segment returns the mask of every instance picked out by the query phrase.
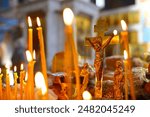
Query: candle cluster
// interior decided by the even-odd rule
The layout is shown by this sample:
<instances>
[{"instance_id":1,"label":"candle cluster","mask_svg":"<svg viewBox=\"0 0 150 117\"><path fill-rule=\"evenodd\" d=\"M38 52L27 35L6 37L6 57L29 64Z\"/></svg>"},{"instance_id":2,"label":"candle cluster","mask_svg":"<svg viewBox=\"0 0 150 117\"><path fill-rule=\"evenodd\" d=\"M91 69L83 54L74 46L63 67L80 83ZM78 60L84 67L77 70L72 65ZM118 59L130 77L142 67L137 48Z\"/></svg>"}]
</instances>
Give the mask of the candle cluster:
<instances>
[{"instance_id":1,"label":"candle cluster","mask_svg":"<svg viewBox=\"0 0 150 117\"><path fill-rule=\"evenodd\" d=\"M24 67L22 63L20 66L20 75L18 75L16 66L14 66L14 71L12 75L10 69L10 68L11 67L6 65L6 75L3 74L1 68L0 69L0 99L6 99L10 100L13 99L17 100L17 99L21 100L23 99L27 100L31 100L35 99L35 84L37 84L42 81L42 83L39 87L39 85L36 85L36 88L40 90L41 93L38 93L38 99L48 99L47 90L48 85L47 80L47 75L46 62L43 37L43 32L40 21L39 17L37 17L37 23L38 27L37 27L39 43L40 43L40 55L41 59L42 73L40 72L36 73L35 77L34 74L34 67L36 60L36 54L34 49L33 51L33 36L32 21L30 17L28 17L28 26L29 24L28 33L28 50L26 51L26 55L28 63L27 67L27 71L24 70ZM39 79L40 77L40 80L36 80L34 79ZM17 82L19 81L20 83ZM4 82L3 80L4 78ZM12 82L13 80L13 84Z\"/></svg>"}]
</instances>

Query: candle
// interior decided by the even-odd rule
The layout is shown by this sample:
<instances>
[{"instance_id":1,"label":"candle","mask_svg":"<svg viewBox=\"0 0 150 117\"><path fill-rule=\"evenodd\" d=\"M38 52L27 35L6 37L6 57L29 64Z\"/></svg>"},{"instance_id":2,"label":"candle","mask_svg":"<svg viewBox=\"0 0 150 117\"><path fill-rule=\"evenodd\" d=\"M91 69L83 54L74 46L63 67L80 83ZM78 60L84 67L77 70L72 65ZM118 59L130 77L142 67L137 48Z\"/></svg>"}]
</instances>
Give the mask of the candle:
<instances>
[{"instance_id":1,"label":"candle","mask_svg":"<svg viewBox=\"0 0 150 117\"><path fill-rule=\"evenodd\" d=\"M21 64L20 67L20 99L23 99L23 91L24 93L23 87L24 89L23 85L23 81L25 77L25 73L23 64Z\"/></svg>"},{"instance_id":2,"label":"candle","mask_svg":"<svg viewBox=\"0 0 150 117\"><path fill-rule=\"evenodd\" d=\"M92 96L89 91L84 91L82 95L83 99L86 100L92 100Z\"/></svg>"},{"instance_id":3,"label":"candle","mask_svg":"<svg viewBox=\"0 0 150 117\"><path fill-rule=\"evenodd\" d=\"M132 74L132 70L131 66L130 55L129 48L128 35L126 22L123 20L121 20L121 24L123 31L121 33L121 38L124 48L124 50L126 50L128 57L127 61L128 65L128 71L129 71L128 75L130 86L131 97L132 99L136 99L134 91L134 86Z\"/></svg>"},{"instance_id":4,"label":"candle","mask_svg":"<svg viewBox=\"0 0 150 117\"><path fill-rule=\"evenodd\" d=\"M18 76L17 72L17 68L18 67L14 66L14 86L15 84L14 88L15 92L14 91L15 99L17 99L17 87L18 89L17 82Z\"/></svg>"},{"instance_id":5,"label":"candle","mask_svg":"<svg viewBox=\"0 0 150 117\"><path fill-rule=\"evenodd\" d=\"M128 100L128 75L127 77L128 71L128 65L127 58L128 60L128 55L126 50L124 50L124 66L125 80L125 86L124 84L125 88L125 99Z\"/></svg>"},{"instance_id":6,"label":"candle","mask_svg":"<svg viewBox=\"0 0 150 117\"><path fill-rule=\"evenodd\" d=\"M37 95L38 95L38 99L42 99L43 100L44 99L48 99L47 90L47 88L43 74L41 72L37 72L35 75L35 85L38 90Z\"/></svg>"},{"instance_id":7,"label":"candle","mask_svg":"<svg viewBox=\"0 0 150 117\"><path fill-rule=\"evenodd\" d=\"M9 68L10 70L9 66L6 65L6 99L10 99L10 83L9 72Z\"/></svg>"},{"instance_id":8,"label":"candle","mask_svg":"<svg viewBox=\"0 0 150 117\"><path fill-rule=\"evenodd\" d=\"M63 16L65 25L65 32L66 38L65 43L64 58L64 67L65 73L66 71L68 76L67 79L68 86L69 92L68 90L69 98L70 98L72 93L71 90L72 89L71 84L71 76L70 74L75 70L76 83L77 99L80 99L81 98L80 91L80 82L79 75L78 60L78 53L76 48L75 45L73 37L73 32L72 25L74 17L74 15L71 9L69 8L65 8L63 12Z\"/></svg>"},{"instance_id":9,"label":"candle","mask_svg":"<svg viewBox=\"0 0 150 117\"><path fill-rule=\"evenodd\" d=\"M31 54L33 50L33 29L31 28L32 26L32 22L30 17L28 17L28 27L29 25L28 34L28 49L30 52Z\"/></svg>"},{"instance_id":10,"label":"candle","mask_svg":"<svg viewBox=\"0 0 150 117\"><path fill-rule=\"evenodd\" d=\"M26 91L27 95L27 99L32 100L34 99L34 67L35 61L33 61L33 58L29 50L27 50L26 53L26 55L28 63L28 74L27 87L26 85L27 89L27 93Z\"/></svg>"},{"instance_id":11,"label":"candle","mask_svg":"<svg viewBox=\"0 0 150 117\"><path fill-rule=\"evenodd\" d=\"M45 51L44 44L43 31L41 25L41 23L39 17L37 17L37 22L38 28L37 29L38 33L38 37L40 45L40 50L41 64L42 72L44 76L47 87L48 87L48 83L47 74L47 69L46 62Z\"/></svg>"},{"instance_id":12,"label":"candle","mask_svg":"<svg viewBox=\"0 0 150 117\"><path fill-rule=\"evenodd\" d=\"M3 97L2 85L2 80L3 74L1 72L1 67L0 70L0 99L1 101L3 99L2 95Z\"/></svg>"}]
</instances>

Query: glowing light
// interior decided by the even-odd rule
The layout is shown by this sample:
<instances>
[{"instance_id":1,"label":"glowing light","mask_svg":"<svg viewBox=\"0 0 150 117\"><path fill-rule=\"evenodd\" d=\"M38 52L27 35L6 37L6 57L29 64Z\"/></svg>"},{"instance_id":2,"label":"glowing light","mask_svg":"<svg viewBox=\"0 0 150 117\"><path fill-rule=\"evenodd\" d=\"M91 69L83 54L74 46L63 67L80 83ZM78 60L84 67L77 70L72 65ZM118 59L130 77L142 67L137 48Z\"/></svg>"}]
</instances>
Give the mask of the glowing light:
<instances>
[{"instance_id":1,"label":"glowing light","mask_svg":"<svg viewBox=\"0 0 150 117\"><path fill-rule=\"evenodd\" d=\"M117 29L116 31L115 29L113 32L114 35L117 35L118 33Z\"/></svg>"},{"instance_id":2,"label":"glowing light","mask_svg":"<svg viewBox=\"0 0 150 117\"><path fill-rule=\"evenodd\" d=\"M124 59L128 59L128 55L126 50L124 50Z\"/></svg>"},{"instance_id":3,"label":"glowing light","mask_svg":"<svg viewBox=\"0 0 150 117\"><path fill-rule=\"evenodd\" d=\"M33 58L35 61L36 57L36 53L34 49L33 54Z\"/></svg>"},{"instance_id":4,"label":"glowing light","mask_svg":"<svg viewBox=\"0 0 150 117\"><path fill-rule=\"evenodd\" d=\"M40 18L38 17L36 18L37 22L37 24L40 28L41 25Z\"/></svg>"},{"instance_id":5,"label":"glowing light","mask_svg":"<svg viewBox=\"0 0 150 117\"><path fill-rule=\"evenodd\" d=\"M126 31L127 29L127 25L125 21L123 20L121 20L121 24L123 31Z\"/></svg>"},{"instance_id":6,"label":"glowing light","mask_svg":"<svg viewBox=\"0 0 150 117\"><path fill-rule=\"evenodd\" d=\"M18 71L17 70L17 67L15 65L14 67L14 72Z\"/></svg>"},{"instance_id":7,"label":"glowing light","mask_svg":"<svg viewBox=\"0 0 150 117\"><path fill-rule=\"evenodd\" d=\"M2 71L0 67L0 75Z\"/></svg>"},{"instance_id":8,"label":"glowing light","mask_svg":"<svg viewBox=\"0 0 150 117\"><path fill-rule=\"evenodd\" d=\"M23 64L20 65L20 70L23 70L24 68Z\"/></svg>"},{"instance_id":9,"label":"glowing light","mask_svg":"<svg viewBox=\"0 0 150 117\"><path fill-rule=\"evenodd\" d=\"M44 95L47 91L47 90L44 78L43 74L41 72L37 72L35 75L35 84L37 88L41 89L42 95Z\"/></svg>"},{"instance_id":10,"label":"glowing light","mask_svg":"<svg viewBox=\"0 0 150 117\"><path fill-rule=\"evenodd\" d=\"M87 91L84 91L82 95L84 100L91 100L92 98L91 94Z\"/></svg>"},{"instance_id":11,"label":"glowing light","mask_svg":"<svg viewBox=\"0 0 150 117\"><path fill-rule=\"evenodd\" d=\"M63 16L64 22L66 25L71 25L73 21L74 17L74 15L71 9L69 8L65 8L63 12Z\"/></svg>"},{"instance_id":12,"label":"glowing light","mask_svg":"<svg viewBox=\"0 0 150 117\"><path fill-rule=\"evenodd\" d=\"M29 27L32 27L32 23L31 18L32 17L28 16L28 23Z\"/></svg>"},{"instance_id":13,"label":"glowing light","mask_svg":"<svg viewBox=\"0 0 150 117\"><path fill-rule=\"evenodd\" d=\"M30 51L28 49L26 52L27 61L30 62L32 61L32 57Z\"/></svg>"}]
</instances>

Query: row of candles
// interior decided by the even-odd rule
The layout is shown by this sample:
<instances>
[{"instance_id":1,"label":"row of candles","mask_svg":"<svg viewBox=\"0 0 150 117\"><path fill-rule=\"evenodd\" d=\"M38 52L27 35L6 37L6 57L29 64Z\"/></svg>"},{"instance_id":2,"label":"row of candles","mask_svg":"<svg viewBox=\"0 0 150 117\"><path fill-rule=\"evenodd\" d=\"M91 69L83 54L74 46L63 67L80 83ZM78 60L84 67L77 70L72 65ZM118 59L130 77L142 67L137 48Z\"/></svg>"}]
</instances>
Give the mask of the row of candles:
<instances>
[{"instance_id":1,"label":"row of candles","mask_svg":"<svg viewBox=\"0 0 150 117\"><path fill-rule=\"evenodd\" d=\"M36 61L36 56L35 49L33 52L33 35L32 22L30 17L28 17L28 22L29 26L28 33L28 50L26 51L26 55L28 63L27 67L28 69L27 73L23 68L23 64L21 64L20 71L20 75L19 77L16 71L17 71L17 67L15 65L13 75L10 75L10 70L9 66L6 66L6 76L4 76L0 68L0 99L26 99L31 100L35 99L35 86L39 89L38 94L38 99L48 99L47 86L48 88L47 71L45 53L44 47L43 32L40 21L39 17L37 17L37 23L38 27L37 27L39 43L40 43L40 48L41 66L42 72L37 72L34 78L34 65ZM6 79L5 82L6 87L4 90L3 86L3 82L2 79L3 77ZM11 87L10 85L10 81L14 80L14 86ZM20 81L20 87L18 88L18 84L17 81L18 77ZM18 93L18 90L19 88L19 91L20 93ZM18 94L21 94L19 96L18 95ZM35 81L35 85L34 83Z\"/></svg>"}]
</instances>

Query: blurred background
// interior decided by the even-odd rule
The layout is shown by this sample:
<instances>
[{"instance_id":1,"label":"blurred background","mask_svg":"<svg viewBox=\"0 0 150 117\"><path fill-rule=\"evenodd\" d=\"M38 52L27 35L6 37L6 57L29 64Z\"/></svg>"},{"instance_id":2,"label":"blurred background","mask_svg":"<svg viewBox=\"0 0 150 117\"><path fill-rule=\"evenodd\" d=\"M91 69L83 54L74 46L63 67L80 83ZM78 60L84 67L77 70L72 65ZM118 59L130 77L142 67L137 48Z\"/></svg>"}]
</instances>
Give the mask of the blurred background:
<instances>
[{"instance_id":1,"label":"blurred background","mask_svg":"<svg viewBox=\"0 0 150 117\"><path fill-rule=\"evenodd\" d=\"M46 52L47 62L48 69L51 69L53 59L56 53L62 52L64 49L64 42L65 38L64 33L64 24L63 19L62 12L65 7L70 7L73 11L75 16L75 20L73 25L75 42L79 53L79 61L82 66L84 62L87 62L93 64L94 56L94 51L89 47L84 46L85 37L90 36L95 36L94 30L94 26L100 17L107 17L107 24L108 28L113 28L120 29L120 22L123 18L127 22L129 33L129 38L130 48L131 54L133 58L137 58L141 60L145 60L146 62L150 62L150 57L148 57L150 54L150 13L149 8L150 4L150 0L0 0L0 66L4 66L6 63L10 65L20 65L20 63L26 62L26 58L24 54L27 47L27 30L28 28L27 17L31 15L34 30L33 34L34 40L34 48L37 54L37 60L39 53L39 44L37 36L37 32L36 27L37 27L36 20L37 15L40 17L44 33L45 48ZM119 44L113 44L108 47L106 51L106 57L123 54L117 49Z\"/></svg>"}]
</instances>

